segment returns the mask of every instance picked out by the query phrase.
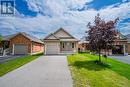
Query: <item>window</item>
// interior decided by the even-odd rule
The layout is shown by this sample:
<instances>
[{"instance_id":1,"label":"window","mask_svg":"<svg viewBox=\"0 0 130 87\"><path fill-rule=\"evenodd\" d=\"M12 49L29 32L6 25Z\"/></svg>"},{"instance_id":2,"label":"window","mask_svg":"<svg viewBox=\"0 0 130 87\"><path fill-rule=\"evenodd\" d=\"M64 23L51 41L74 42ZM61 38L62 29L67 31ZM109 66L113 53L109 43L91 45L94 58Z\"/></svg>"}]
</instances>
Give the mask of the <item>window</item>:
<instances>
[{"instance_id":1,"label":"window","mask_svg":"<svg viewBox=\"0 0 130 87\"><path fill-rule=\"evenodd\" d=\"M72 43L72 48L74 48L74 43Z\"/></svg>"},{"instance_id":2,"label":"window","mask_svg":"<svg viewBox=\"0 0 130 87\"><path fill-rule=\"evenodd\" d=\"M64 43L62 43L62 48L64 48Z\"/></svg>"}]
</instances>

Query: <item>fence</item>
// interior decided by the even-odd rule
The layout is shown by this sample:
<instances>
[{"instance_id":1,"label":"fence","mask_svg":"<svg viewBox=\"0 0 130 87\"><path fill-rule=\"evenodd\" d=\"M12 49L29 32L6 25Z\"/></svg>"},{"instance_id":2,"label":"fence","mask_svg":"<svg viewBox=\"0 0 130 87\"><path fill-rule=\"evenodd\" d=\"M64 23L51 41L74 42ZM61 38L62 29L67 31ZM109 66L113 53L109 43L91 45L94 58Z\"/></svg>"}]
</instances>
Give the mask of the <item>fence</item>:
<instances>
[{"instance_id":1,"label":"fence","mask_svg":"<svg viewBox=\"0 0 130 87\"><path fill-rule=\"evenodd\" d=\"M3 56L4 56L11 53L11 49L10 48L6 48L8 49L3 50Z\"/></svg>"},{"instance_id":2,"label":"fence","mask_svg":"<svg viewBox=\"0 0 130 87\"><path fill-rule=\"evenodd\" d=\"M0 54L3 54L3 48L0 48Z\"/></svg>"}]
</instances>

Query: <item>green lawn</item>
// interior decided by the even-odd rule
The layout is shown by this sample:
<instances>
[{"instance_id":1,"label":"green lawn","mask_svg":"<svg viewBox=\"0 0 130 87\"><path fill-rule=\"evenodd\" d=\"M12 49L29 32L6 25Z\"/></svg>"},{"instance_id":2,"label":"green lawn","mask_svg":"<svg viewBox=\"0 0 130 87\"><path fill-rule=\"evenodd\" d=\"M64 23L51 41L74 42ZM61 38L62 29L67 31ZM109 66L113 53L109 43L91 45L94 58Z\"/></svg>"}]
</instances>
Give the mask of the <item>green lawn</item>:
<instances>
[{"instance_id":1,"label":"green lawn","mask_svg":"<svg viewBox=\"0 0 130 87\"><path fill-rule=\"evenodd\" d=\"M94 61L98 59L98 56L82 53L83 54L77 54L68 56L69 67L70 67L71 72L73 80L74 86L75 87L130 87L130 65L108 58L107 62L109 63L109 66L101 65L96 64ZM103 57L102 59L104 59Z\"/></svg>"},{"instance_id":2,"label":"green lawn","mask_svg":"<svg viewBox=\"0 0 130 87\"><path fill-rule=\"evenodd\" d=\"M16 58L18 59L11 60L7 62L0 64L0 76L1 76L13 70L18 68L31 61L41 56L42 55L43 55L41 52L40 54L32 55L25 56L21 58Z\"/></svg>"}]
</instances>

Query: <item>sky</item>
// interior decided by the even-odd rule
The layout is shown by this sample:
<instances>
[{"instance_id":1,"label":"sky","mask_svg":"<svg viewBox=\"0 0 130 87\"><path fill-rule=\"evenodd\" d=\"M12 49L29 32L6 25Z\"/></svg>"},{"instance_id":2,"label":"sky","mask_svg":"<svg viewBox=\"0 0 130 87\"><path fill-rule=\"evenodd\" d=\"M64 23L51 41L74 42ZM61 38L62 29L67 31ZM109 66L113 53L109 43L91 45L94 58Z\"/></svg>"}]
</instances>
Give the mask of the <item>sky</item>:
<instances>
[{"instance_id":1,"label":"sky","mask_svg":"<svg viewBox=\"0 0 130 87\"><path fill-rule=\"evenodd\" d=\"M121 33L125 35L130 34L130 0L15 0L15 5L14 10L15 8L15 13L13 16L7 15L6 16L1 14L0 15L0 34L4 36L6 35L13 34L19 32L25 32L29 34L33 35L41 39L42 39L50 33L51 33L62 27L63 28L78 39L79 39L87 34L84 32L88 30L87 26L88 22L92 22L93 23L95 16L99 13L102 19L107 20L105 21L113 20L118 17L120 19L116 26L116 27Z\"/></svg>"}]
</instances>

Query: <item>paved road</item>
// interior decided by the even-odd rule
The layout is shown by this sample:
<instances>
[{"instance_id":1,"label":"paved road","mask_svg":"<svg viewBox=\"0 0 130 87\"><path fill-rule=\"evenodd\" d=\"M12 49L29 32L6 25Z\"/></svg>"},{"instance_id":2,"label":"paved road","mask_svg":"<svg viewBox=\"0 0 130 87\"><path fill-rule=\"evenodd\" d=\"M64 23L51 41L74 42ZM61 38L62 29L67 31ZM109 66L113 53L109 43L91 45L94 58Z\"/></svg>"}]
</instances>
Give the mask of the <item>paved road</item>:
<instances>
[{"instance_id":1,"label":"paved road","mask_svg":"<svg viewBox=\"0 0 130 87\"><path fill-rule=\"evenodd\" d=\"M123 62L126 63L130 64L130 55L128 56L109 56L109 57Z\"/></svg>"},{"instance_id":2,"label":"paved road","mask_svg":"<svg viewBox=\"0 0 130 87\"><path fill-rule=\"evenodd\" d=\"M0 56L0 63L4 63L8 61L13 60L17 58L22 58L23 56L27 56L25 55L8 55L6 56Z\"/></svg>"},{"instance_id":3,"label":"paved road","mask_svg":"<svg viewBox=\"0 0 130 87\"><path fill-rule=\"evenodd\" d=\"M65 56L43 56L39 58L19 68L1 77L0 78L0 87L72 87L72 82L71 75L69 69L67 65L67 57Z\"/></svg>"}]
</instances>

